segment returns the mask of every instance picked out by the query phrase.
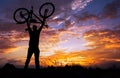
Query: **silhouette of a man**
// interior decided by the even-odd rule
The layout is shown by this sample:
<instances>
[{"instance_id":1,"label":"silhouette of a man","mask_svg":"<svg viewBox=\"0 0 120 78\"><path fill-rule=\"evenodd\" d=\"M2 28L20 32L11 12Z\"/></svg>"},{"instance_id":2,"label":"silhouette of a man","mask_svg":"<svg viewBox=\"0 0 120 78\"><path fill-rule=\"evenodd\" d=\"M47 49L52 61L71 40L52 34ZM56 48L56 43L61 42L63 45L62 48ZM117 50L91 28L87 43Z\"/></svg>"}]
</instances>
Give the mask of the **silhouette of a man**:
<instances>
[{"instance_id":1,"label":"silhouette of a man","mask_svg":"<svg viewBox=\"0 0 120 78\"><path fill-rule=\"evenodd\" d=\"M30 40L29 41L29 45L27 57L25 64L24 69L27 69L31 58L33 53L35 57L35 63L36 69L39 69L39 52L40 54L39 45L39 39L40 33L43 27L43 23L37 30L37 26L35 25L34 24L31 30L30 23L28 20L27 25L27 29L29 33Z\"/></svg>"}]
</instances>

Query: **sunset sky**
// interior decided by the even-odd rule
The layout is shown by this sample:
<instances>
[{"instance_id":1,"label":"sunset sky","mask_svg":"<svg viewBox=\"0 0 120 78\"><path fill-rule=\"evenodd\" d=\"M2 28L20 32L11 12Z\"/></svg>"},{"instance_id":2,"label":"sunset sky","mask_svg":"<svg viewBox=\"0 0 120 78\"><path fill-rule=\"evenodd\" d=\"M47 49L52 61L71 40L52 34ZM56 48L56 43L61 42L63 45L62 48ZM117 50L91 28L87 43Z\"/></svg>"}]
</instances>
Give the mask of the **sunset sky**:
<instances>
[{"instance_id":1,"label":"sunset sky","mask_svg":"<svg viewBox=\"0 0 120 78\"><path fill-rule=\"evenodd\" d=\"M44 28L40 36L40 46L39 44L40 52L40 62L41 66L61 66L78 64L83 66L102 67L102 68L107 67L115 66L120 67L120 0L0 0L0 66L2 66L7 63L9 63L13 64L17 67L23 66L26 59L28 46L29 38L28 32L25 31L26 26L26 22L25 24L16 24L16 23L13 18L13 14L16 9L23 7L29 9L33 6L34 6L34 11L39 17L39 13L38 13L40 5L41 5L46 2L51 2L55 5L56 9L54 14L47 20L47 24L49 25L49 28ZM30 67L34 66L34 55L31 60Z\"/></svg>"}]
</instances>

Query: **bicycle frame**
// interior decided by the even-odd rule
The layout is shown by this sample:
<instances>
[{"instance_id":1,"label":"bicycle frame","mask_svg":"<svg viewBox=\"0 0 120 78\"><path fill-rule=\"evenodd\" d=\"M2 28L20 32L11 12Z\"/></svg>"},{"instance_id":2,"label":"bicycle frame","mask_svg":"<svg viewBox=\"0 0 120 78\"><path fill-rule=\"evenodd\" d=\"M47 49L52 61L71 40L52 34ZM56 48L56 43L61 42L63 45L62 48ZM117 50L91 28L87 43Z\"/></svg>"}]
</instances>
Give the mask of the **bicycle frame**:
<instances>
[{"instance_id":1,"label":"bicycle frame","mask_svg":"<svg viewBox=\"0 0 120 78\"><path fill-rule=\"evenodd\" d=\"M45 25L46 17L45 17L47 13L48 10L46 8L45 13L42 21L33 11L33 7L32 5L30 12L29 10L30 18L28 19L32 19L33 14L40 22L34 22L37 23L41 23L41 24L46 26L48 25ZM24 16L24 14L22 14L22 11L20 14L22 18L24 18L26 20Z\"/></svg>"},{"instance_id":2,"label":"bicycle frame","mask_svg":"<svg viewBox=\"0 0 120 78\"><path fill-rule=\"evenodd\" d=\"M23 24L27 22L29 20L32 24L32 22L35 23L42 23L40 24L45 25L46 19L51 16L54 12L55 11L55 7L52 3L48 2L44 3L44 4L40 6L39 11L40 16L37 16L33 11L33 7L32 5L31 10L29 10L25 8L19 8L14 12L14 16L13 17L15 21L19 24ZM48 5L51 6L52 10L48 9L49 8L42 9L46 6ZM33 17L34 15L34 19Z\"/></svg>"},{"instance_id":3,"label":"bicycle frame","mask_svg":"<svg viewBox=\"0 0 120 78\"><path fill-rule=\"evenodd\" d=\"M33 14L40 22L35 22L38 23L43 23L43 22L33 11L33 6L31 6L31 10L29 11L30 15L30 19L32 19ZM45 20L44 17L43 19ZM44 20L44 22L45 22L45 21Z\"/></svg>"}]
</instances>

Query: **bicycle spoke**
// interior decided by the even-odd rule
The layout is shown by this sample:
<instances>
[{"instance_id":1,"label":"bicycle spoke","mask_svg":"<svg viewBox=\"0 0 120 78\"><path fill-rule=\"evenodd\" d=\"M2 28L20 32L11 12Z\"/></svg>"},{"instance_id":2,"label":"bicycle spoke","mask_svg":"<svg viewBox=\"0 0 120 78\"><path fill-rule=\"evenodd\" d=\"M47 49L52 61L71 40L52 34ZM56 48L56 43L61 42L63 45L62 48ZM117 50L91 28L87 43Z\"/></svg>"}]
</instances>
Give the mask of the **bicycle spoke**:
<instances>
[{"instance_id":1,"label":"bicycle spoke","mask_svg":"<svg viewBox=\"0 0 120 78\"><path fill-rule=\"evenodd\" d=\"M30 17L29 12L27 9L23 8L21 8L17 9L14 13L14 19L16 22L21 24L26 22L26 18L27 19Z\"/></svg>"},{"instance_id":2,"label":"bicycle spoke","mask_svg":"<svg viewBox=\"0 0 120 78\"><path fill-rule=\"evenodd\" d=\"M40 8L39 11L41 17L43 18L47 18L51 16L54 12L55 8L53 4L48 2L48 3L43 4ZM45 13L46 9L47 11L45 15Z\"/></svg>"}]
</instances>

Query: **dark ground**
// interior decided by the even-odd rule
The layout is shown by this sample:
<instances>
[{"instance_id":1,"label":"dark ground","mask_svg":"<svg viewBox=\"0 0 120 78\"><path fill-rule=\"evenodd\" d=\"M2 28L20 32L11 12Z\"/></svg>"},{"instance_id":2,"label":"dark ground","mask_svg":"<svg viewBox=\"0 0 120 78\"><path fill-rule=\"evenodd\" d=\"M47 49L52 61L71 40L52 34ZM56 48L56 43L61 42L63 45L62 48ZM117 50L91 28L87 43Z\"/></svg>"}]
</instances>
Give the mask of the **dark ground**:
<instances>
[{"instance_id":1,"label":"dark ground","mask_svg":"<svg viewBox=\"0 0 120 78\"><path fill-rule=\"evenodd\" d=\"M22 70L24 69L20 69L13 67L15 66L9 65L8 65L4 66L4 67L0 69L0 78L120 78L120 69L114 67L112 68L107 69L91 68L86 68L79 66L74 66L58 67L54 67L42 68L39 70L38 71L34 69L29 69L25 71Z\"/></svg>"}]
</instances>

